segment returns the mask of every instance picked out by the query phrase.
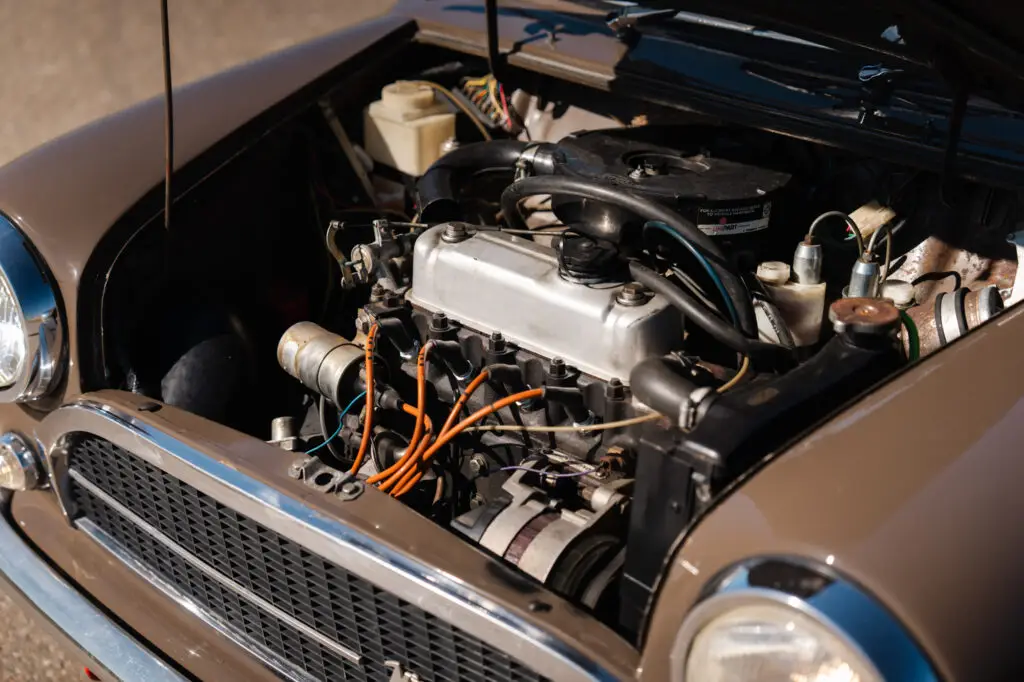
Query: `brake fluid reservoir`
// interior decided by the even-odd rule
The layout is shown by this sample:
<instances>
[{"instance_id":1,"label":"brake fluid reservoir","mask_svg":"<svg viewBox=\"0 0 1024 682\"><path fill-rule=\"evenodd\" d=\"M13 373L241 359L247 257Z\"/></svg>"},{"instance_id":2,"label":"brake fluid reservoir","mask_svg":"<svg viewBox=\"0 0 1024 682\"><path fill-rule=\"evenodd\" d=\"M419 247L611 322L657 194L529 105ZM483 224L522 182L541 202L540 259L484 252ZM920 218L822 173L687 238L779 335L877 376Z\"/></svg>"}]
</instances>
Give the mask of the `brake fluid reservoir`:
<instances>
[{"instance_id":1,"label":"brake fluid reservoir","mask_svg":"<svg viewBox=\"0 0 1024 682\"><path fill-rule=\"evenodd\" d=\"M420 176L443 154L442 145L455 135L455 116L444 103L437 100L434 90L428 86L408 81L397 81L382 88L381 99L370 104L364 112L365 149L375 161L392 167L409 175Z\"/></svg>"},{"instance_id":2,"label":"brake fluid reservoir","mask_svg":"<svg viewBox=\"0 0 1024 682\"><path fill-rule=\"evenodd\" d=\"M817 343L820 335L824 309L826 286L824 282L809 284L790 281L790 266L781 262L771 261L759 264L755 275L771 296L790 332L796 346L808 346Z\"/></svg>"}]
</instances>

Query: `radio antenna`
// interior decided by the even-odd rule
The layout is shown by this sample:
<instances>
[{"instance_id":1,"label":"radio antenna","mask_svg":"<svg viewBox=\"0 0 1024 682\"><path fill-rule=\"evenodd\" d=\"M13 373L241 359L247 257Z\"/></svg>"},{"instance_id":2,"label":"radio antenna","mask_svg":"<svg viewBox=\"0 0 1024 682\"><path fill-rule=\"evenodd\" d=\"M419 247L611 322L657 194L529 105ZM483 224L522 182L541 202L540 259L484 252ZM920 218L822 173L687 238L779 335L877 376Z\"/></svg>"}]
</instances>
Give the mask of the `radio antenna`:
<instances>
[{"instance_id":1,"label":"radio antenna","mask_svg":"<svg viewBox=\"0 0 1024 682\"><path fill-rule=\"evenodd\" d=\"M170 230L172 194L172 188L171 183L173 168L174 136L173 123L173 103L170 48L168 8L168 0L160 0L161 11L162 57L165 98L165 175L164 224L166 231Z\"/></svg>"}]
</instances>

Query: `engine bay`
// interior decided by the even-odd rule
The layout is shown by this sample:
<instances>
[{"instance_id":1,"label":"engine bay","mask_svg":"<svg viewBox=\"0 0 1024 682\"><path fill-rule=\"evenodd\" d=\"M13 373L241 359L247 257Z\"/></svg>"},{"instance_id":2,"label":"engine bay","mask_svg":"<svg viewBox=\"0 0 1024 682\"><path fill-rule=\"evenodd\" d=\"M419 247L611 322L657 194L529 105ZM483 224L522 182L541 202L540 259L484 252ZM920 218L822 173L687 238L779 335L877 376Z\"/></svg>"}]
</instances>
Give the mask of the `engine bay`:
<instances>
[{"instance_id":1,"label":"engine bay","mask_svg":"<svg viewBox=\"0 0 1024 682\"><path fill-rule=\"evenodd\" d=\"M771 456L865 392L996 316L1024 293L1016 284L1018 244L1007 240L1021 218L1016 193L958 181L791 137L627 102L610 114L595 99L558 99L558 83L506 86L475 62L461 62L374 86L373 98L349 116L324 99L288 133L281 133L267 167L297 157L268 188L300 168L309 179L288 190L291 202L309 204L314 228L250 229L222 239L245 250L247 264L217 266L221 237L203 236L232 209L207 211L177 252L194 301L249 267L246 291L207 319L183 303L177 340L158 362L139 360L162 328L144 315L111 329L109 384L143 393L242 429L291 453L281 468L324 494L350 498L376 487L626 633L636 633L667 556L682 530ZM108 306L141 310L140 296L168 296L174 286L142 295L132 288L151 267L163 238L139 236L120 260ZM263 394L260 409L234 413L240 397ZM292 226L294 216L280 211L260 219ZM253 393L260 372L274 373L270 388ZM242 178L238 191L253 200L254 183Z\"/></svg>"}]
</instances>

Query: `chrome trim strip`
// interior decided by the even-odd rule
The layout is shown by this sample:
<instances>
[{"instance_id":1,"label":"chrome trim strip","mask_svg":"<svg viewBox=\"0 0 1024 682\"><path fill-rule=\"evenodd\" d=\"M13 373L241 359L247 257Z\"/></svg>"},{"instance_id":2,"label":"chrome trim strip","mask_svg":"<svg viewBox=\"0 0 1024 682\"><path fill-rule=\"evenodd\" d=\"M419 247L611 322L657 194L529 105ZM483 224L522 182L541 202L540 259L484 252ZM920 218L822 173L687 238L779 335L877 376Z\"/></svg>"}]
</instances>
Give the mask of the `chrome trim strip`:
<instances>
[{"instance_id":1,"label":"chrome trim strip","mask_svg":"<svg viewBox=\"0 0 1024 682\"><path fill-rule=\"evenodd\" d=\"M830 567L820 567L799 559L789 558L763 557L744 562L727 573L712 584L710 594L690 611L676 637L670 656L672 679L685 680L688 655L695 636L715 618L735 608L753 603L770 603L801 613L822 625L840 639L874 669L878 679L912 682L938 682L938 676L922 650L898 621L872 597L857 586L840 576ZM797 595L778 589L752 584L750 578L751 570L768 561L789 564L795 568L814 572L826 579L822 587L810 595Z\"/></svg>"},{"instance_id":2,"label":"chrome trim strip","mask_svg":"<svg viewBox=\"0 0 1024 682\"><path fill-rule=\"evenodd\" d=\"M0 388L0 402L28 402L44 396L54 388L62 377L66 367L65 326L60 314L55 285L33 245L11 219L0 213L0 271L9 284L11 292L15 299L24 328L26 357L19 377L11 384Z\"/></svg>"},{"instance_id":3,"label":"chrome trim strip","mask_svg":"<svg viewBox=\"0 0 1024 682\"><path fill-rule=\"evenodd\" d=\"M242 634L234 627L212 614L202 605L192 599L132 555L128 554L119 543L88 519L82 519L76 522L76 526L119 560L127 567L205 623L214 630L253 655L265 665L291 682L315 682L314 678Z\"/></svg>"},{"instance_id":4,"label":"chrome trim strip","mask_svg":"<svg viewBox=\"0 0 1024 682\"><path fill-rule=\"evenodd\" d=\"M156 528L137 515L90 481L74 469L70 469L69 474L76 482L128 520L140 528L162 545L205 575L250 603L285 623L289 626L355 665L362 664L362 656L336 642L257 595L247 590L182 548ZM120 551L119 557L123 558L126 553Z\"/></svg>"},{"instance_id":5,"label":"chrome trim strip","mask_svg":"<svg viewBox=\"0 0 1024 682\"><path fill-rule=\"evenodd\" d=\"M184 678L126 633L45 563L13 527L5 516L0 516L0 584L19 601L46 618L62 637L96 661L101 673L110 673L103 678L133 682L139 680L150 682L186 682ZM3 495L3 507L6 507L7 495Z\"/></svg>"},{"instance_id":6,"label":"chrome trim strip","mask_svg":"<svg viewBox=\"0 0 1024 682\"><path fill-rule=\"evenodd\" d=\"M298 500L244 474L118 408L85 398L50 413L40 424L36 434L56 475L66 468L66 434L82 431L102 437L210 496L230 508L283 535L330 562L433 615L464 630L540 674L560 682L617 681L617 676L573 647L465 585L458 577L439 571L389 547L331 517L315 511ZM61 493L61 480L54 480L54 488ZM253 447L268 446L253 439Z\"/></svg>"}]
</instances>

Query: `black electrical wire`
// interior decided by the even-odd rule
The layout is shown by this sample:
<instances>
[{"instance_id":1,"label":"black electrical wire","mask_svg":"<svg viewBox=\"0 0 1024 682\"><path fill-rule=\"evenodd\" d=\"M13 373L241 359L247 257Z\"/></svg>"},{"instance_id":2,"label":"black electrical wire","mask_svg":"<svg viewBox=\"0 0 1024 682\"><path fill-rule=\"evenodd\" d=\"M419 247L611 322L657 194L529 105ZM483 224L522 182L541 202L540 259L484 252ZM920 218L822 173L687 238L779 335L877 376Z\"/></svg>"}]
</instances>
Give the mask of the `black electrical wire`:
<instances>
[{"instance_id":1,"label":"black electrical wire","mask_svg":"<svg viewBox=\"0 0 1024 682\"><path fill-rule=\"evenodd\" d=\"M686 292L653 270L635 261L631 261L629 266L630 274L634 279L656 293L665 297L671 304L682 312L685 318L703 329L714 339L738 353L776 365L790 364L794 358L792 350L778 345L766 343L748 338L722 318L711 311Z\"/></svg>"},{"instance_id":2,"label":"black electrical wire","mask_svg":"<svg viewBox=\"0 0 1024 682\"><path fill-rule=\"evenodd\" d=\"M646 198L613 186L581 178L545 175L528 177L514 183L505 189L501 198L502 211L510 227L522 230L526 225L518 204L527 197L542 194L555 194L576 196L588 200L607 203L629 211L646 220L661 222L687 240L703 253L713 270L719 277L737 313L741 336L756 338L756 322L752 301L741 278L724 265L726 259L718 245L691 222L670 209Z\"/></svg>"},{"instance_id":3,"label":"black electrical wire","mask_svg":"<svg viewBox=\"0 0 1024 682\"><path fill-rule=\"evenodd\" d=\"M170 229L172 194L171 181L173 170L174 133L173 128L173 102L168 11L168 0L161 0L162 61L165 96L165 186L164 219L165 231Z\"/></svg>"},{"instance_id":4,"label":"black electrical wire","mask_svg":"<svg viewBox=\"0 0 1024 682\"><path fill-rule=\"evenodd\" d=\"M504 72L504 60L500 52L499 37L499 22L497 0L485 0L485 18L487 49L487 59L490 72L499 81L503 80Z\"/></svg>"}]
</instances>

